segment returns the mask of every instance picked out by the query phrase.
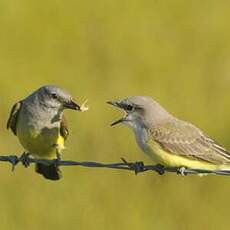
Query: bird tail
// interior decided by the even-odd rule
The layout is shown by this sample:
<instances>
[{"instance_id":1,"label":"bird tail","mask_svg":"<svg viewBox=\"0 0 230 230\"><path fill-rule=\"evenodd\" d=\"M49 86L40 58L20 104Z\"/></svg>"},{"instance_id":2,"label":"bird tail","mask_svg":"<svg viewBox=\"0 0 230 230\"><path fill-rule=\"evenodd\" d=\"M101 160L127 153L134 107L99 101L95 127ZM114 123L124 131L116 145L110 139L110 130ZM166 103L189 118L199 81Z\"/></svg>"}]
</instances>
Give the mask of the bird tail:
<instances>
[{"instance_id":1,"label":"bird tail","mask_svg":"<svg viewBox=\"0 0 230 230\"><path fill-rule=\"evenodd\" d=\"M62 176L61 172L58 166L54 164L46 165L39 163L37 163L35 167L35 171L40 174L43 175L46 179L53 180L60 180Z\"/></svg>"}]
</instances>

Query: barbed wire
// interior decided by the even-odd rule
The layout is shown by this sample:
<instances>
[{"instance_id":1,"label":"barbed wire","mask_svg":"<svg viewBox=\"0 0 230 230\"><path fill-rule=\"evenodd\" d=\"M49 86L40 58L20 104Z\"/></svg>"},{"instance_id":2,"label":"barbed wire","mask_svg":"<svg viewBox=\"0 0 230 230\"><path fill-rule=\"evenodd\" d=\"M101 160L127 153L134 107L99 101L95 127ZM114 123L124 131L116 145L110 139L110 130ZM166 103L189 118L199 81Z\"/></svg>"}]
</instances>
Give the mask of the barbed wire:
<instances>
[{"instance_id":1,"label":"barbed wire","mask_svg":"<svg viewBox=\"0 0 230 230\"><path fill-rule=\"evenodd\" d=\"M148 171L154 171L161 175L167 172L172 173L176 173L184 176L190 174L210 174L230 176L230 170L209 170L180 167L165 167L159 164L155 165L146 165L142 162L129 162L122 158L121 157L121 162L117 163L107 163L91 162L87 161L83 162L79 162L70 160L61 160L57 159L53 160L41 159L36 159L29 157L25 157L25 153L23 155L18 157L17 155L0 156L0 161L5 162L9 162L12 166L12 171L14 171L15 167L20 163L27 167L31 164L41 163L46 165L55 164L58 166L79 166L91 168L104 168L120 170L124 170L133 171L137 174L142 173Z\"/></svg>"}]
</instances>

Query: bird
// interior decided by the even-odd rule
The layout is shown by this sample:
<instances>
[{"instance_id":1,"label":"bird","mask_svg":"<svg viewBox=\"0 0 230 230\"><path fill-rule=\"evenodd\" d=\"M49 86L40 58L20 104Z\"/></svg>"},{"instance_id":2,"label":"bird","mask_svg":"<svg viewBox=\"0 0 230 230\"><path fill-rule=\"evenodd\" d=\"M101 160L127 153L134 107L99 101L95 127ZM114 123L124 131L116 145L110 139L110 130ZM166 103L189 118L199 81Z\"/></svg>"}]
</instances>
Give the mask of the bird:
<instances>
[{"instance_id":1,"label":"bird","mask_svg":"<svg viewBox=\"0 0 230 230\"><path fill-rule=\"evenodd\" d=\"M157 102L149 96L133 96L123 99L106 102L124 111L125 115L120 119L114 122L112 126L119 124L123 124L132 129L135 135L137 144L144 153L153 161L163 167L172 167L208 170L230 170L230 152L220 145L201 130L189 122L177 118L170 113Z\"/></svg>"},{"instance_id":2,"label":"bird","mask_svg":"<svg viewBox=\"0 0 230 230\"><path fill-rule=\"evenodd\" d=\"M12 108L7 123L7 128L12 130L13 134L17 136L21 144L24 148L26 152L26 158L30 155L36 159L46 159L48 160L59 159L64 148L64 144L69 134L66 119L63 113L65 109L69 109L79 111L81 110L80 106L75 102L73 100L69 92L59 87L51 85L46 85L41 87L24 99L16 103ZM36 163L35 171L40 174L45 178L51 180L59 180L62 176L61 172L57 164L51 164L47 165L40 163Z\"/></svg>"}]
</instances>

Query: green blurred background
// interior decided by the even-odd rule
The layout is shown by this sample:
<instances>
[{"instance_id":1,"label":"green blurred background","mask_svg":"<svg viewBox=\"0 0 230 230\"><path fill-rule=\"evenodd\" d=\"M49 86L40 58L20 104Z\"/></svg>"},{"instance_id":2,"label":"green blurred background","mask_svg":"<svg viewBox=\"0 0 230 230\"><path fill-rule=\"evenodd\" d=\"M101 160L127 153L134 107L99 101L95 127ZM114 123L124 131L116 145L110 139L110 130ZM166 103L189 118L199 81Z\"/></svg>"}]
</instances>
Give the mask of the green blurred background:
<instances>
[{"instance_id":1,"label":"green blurred background","mask_svg":"<svg viewBox=\"0 0 230 230\"><path fill-rule=\"evenodd\" d=\"M71 0L41 1L21 0L0 0L0 95L1 99L0 120L0 150L2 154L20 154L23 150L15 137L4 128L12 104L42 85L51 84L59 85L69 90L79 103L89 98L90 112L79 114L71 111L67 113L71 133L63 158L84 161L117 162L122 156L131 161L139 160L150 163L147 157L137 148L132 132L125 127L110 128L109 124L120 116L119 112L105 104L105 101L132 95L151 95L176 116L192 122L230 150L230 109L229 105L230 93L230 43L229 14L230 2L224 0L216 1L210 0L198 1L168 0L164 1L154 0L96 0L75 1ZM0 209L1 229L19 230L44 229L82 229L117 230L130 229L134 230L145 229L175 230L200 229L229 229L230 178L217 176L198 177L194 176L183 177L175 175L159 176L150 172L136 176L129 172L100 169L91 169L76 167L61 168L65 177L59 182L49 182L33 172L33 167L26 169L19 165L13 174L8 164L2 162L0 177Z\"/></svg>"}]
</instances>

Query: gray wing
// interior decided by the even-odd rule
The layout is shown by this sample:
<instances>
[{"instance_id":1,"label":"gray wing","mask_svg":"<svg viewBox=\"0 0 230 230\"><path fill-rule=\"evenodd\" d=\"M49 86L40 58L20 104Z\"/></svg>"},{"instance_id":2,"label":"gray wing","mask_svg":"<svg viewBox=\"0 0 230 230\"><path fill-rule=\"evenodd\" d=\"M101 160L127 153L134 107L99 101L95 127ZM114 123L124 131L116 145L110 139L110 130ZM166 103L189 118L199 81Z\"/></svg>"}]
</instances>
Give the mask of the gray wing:
<instances>
[{"instance_id":1,"label":"gray wing","mask_svg":"<svg viewBox=\"0 0 230 230\"><path fill-rule=\"evenodd\" d=\"M213 140L207 136L200 130L193 125L189 123L179 120L175 120L170 122L169 122L158 127L153 128L149 130L151 139L155 141L163 147L164 149L173 154L182 156L186 158L200 160L215 164L230 164L230 152L229 152L219 145Z\"/></svg>"},{"instance_id":2,"label":"gray wing","mask_svg":"<svg viewBox=\"0 0 230 230\"><path fill-rule=\"evenodd\" d=\"M7 122L7 129L11 129L14 134L17 135L17 122L19 113L21 108L22 102L17 102L12 108L10 114L10 115Z\"/></svg>"},{"instance_id":3,"label":"gray wing","mask_svg":"<svg viewBox=\"0 0 230 230\"><path fill-rule=\"evenodd\" d=\"M67 121L64 115L62 117L60 128L60 132L61 136L65 139L63 140L67 140L67 139L69 135L69 131L67 125Z\"/></svg>"}]
</instances>

